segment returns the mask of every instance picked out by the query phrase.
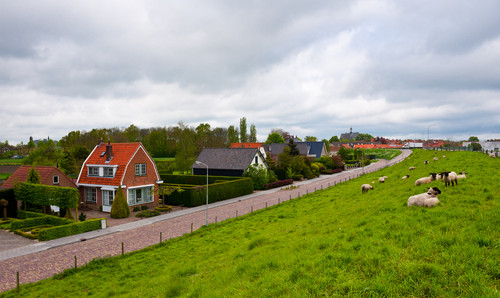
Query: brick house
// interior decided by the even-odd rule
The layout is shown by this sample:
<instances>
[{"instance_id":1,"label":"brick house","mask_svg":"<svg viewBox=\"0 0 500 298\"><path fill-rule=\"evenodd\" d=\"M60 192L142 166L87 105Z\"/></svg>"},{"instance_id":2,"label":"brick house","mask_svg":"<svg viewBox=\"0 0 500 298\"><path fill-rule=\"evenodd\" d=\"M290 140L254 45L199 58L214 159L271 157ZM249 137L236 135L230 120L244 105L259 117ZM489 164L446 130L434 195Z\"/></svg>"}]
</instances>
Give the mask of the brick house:
<instances>
[{"instance_id":1,"label":"brick house","mask_svg":"<svg viewBox=\"0 0 500 298\"><path fill-rule=\"evenodd\" d=\"M35 166L35 170L37 171L40 176L40 183L45 185L54 186L71 187L75 188L77 187L73 180L66 176L59 168L51 166ZM33 167L30 165L23 165L18 168L0 187L0 189L4 189L13 188L17 183L26 182L30 171Z\"/></svg>"},{"instance_id":2,"label":"brick house","mask_svg":"<svg viewBox=\"0 0 500 298\"><path fill-rule=\"evenodd\" d=\"M154 194L154 187L158 184L162 182L156 166L152 158L141 143L111 143L105 144L101 142L93 150L84 163L81 170L76 183L80 192L80 202L88 208L105 212L110 212L113 201L117 190L120 185L123 190L129 206L134 207L143 205L154 206L158 203L158 196Z\"/></svg>"}]
</instances>

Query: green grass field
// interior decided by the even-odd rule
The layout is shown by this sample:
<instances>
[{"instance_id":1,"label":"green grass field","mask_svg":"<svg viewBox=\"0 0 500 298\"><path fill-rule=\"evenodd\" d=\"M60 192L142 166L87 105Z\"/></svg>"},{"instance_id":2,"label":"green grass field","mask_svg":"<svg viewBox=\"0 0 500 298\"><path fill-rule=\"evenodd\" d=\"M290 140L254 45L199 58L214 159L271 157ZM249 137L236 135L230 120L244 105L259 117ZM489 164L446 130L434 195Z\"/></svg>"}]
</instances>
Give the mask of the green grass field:
<instances>
[{"instance_id":1,"label":"green grass field","mask_svg":"<svg viewBox=\"0 0 500 298\"><path fill-rule=\"evenodd\" d=\"M96 260L84 267L67 271L50 279L33 284L21 286L21 294L13 292L1 293L7 296L60 297L82 296L185 297L250 297L369 296L390 296L499 297L500 280L500 192L499 187L500 159L493 159L484 154L469 152L438 152L439 161L424 165L423 161L434 157L434 151L415 151L408 159L399 164L271 208L204 228L193 233L140 251L113 258ZM468 171L467 178L459 181L458 186L446 187L441 180L425 186L414 186L414 181L434 171ZM429 186L437 186L443 191L439 196L440 203L432 208L406 206L408 197L425 191ZM384 174L389 177L384 184L374 183L374 190L362 195L360 187L362 183L370 183ZM415 171L408 171L408 166L417 166ZM410 179L400 180L405 174L410 174Z\"/></svg>"},{"instance_id":2,"label":"green grass field","mask_svg":"<svg viewBox=\"0 0 500 298\"><path fill-rule=\"evenodd\" d=\"M22 165L24 159L0 159L0 165Z\"/></svg>"}]
</instances>

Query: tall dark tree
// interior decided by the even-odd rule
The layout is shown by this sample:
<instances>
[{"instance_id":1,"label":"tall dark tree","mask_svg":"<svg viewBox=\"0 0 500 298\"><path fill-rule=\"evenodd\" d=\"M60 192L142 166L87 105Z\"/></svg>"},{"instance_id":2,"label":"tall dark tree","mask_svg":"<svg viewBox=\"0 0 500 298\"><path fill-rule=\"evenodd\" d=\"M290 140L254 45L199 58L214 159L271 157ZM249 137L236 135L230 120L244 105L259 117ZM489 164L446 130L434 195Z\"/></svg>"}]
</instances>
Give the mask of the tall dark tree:
<instances>
[{"instance_id":1,"label":"tall dark tree","mask_svg":"<svg viewBox=\"0 0 500 298\"><path fill-rule=\"evenodd\" d=\"M287 144L287 145L290 149L290 153L288 153L292 156L295 156L300 155L300 151L298 150L297 146L291 138Z\"/></svg>"},{"instance_id":2,"label":"tall dark tree","mask_svg":"<svg viewBox=\"0 0 500 298\"><path fill-rule=\"evenodd\" d=\"M35 166L32 166L32 167L28 173L28 176L26 182L32 183L35 184L40 184L41 180L41 177L37 170L36 171Z\"/></svg>"},{"instance_id":3,"label":"tall dark tree","mask_svg":"<svg viewBox=\"0 0 500 298\"><path fill-rule=\"evenodd\" d=\"M178 129L178 137L177 150L175 158L175 162L178 170L185 172L187 172L196 159L195 152L196 154L196 148L194 143L195 137L195 131L186 125L182 122L179 122Z\"/></svg>"},{"instance_id":4,"label":"tall dark tree","mask_svg":"<svg viewBox=\"0 0 500 298\"><path fill-rule=\"evenodd\" d=\"M257 132L256 128L254 124L251 124L250 129L249 142L256 143L257 141Z\"/></svg>"},{"instance_id":5,"label":"tall dark tree","mask_svg":"<svg viewBox=\"0 0 500 298\"><path fill-rule=\"evenodd\" d=\"M132 123L129 127L124 130L124 134L129 142L137 142L141 140L139 132L139 128L133 124Z\"/></svg>"},{"instance_id":6,"label":"tall dark tree","mask_svg":"<svg viewBox=\"0 0 500 298\"><path fill-rule=\"evenodd\" d=\"M149 134L145 138L143 143L148 152L154 157L167 157L167 143L166 132L165 128L158 128L154 130Z\"/></svg>"},{"instance_id":7,"label":"tall dark tree","mask_svg":"<svg viewBox=\"0 0 500 298\"><path fill-rule=\"evenodd\" d=\"M240 142L239 137L239 133L238 129L237 129L232 125L228 127L228 132L227 130L228 135L228 139L229 143L236 143Z\"/></svg>"},{"instance_id":8,"label":"tall dark tree","mask_svg":"<svg viewBox=\"0 0 500 298\"><path fill-rule=\"evenodd\" d=\"M243 143L244 143L248 142L247 127L246 118L244 117L243 116L240 120L240 142Z\"/></svg>"},{"instance_id":9,"label":"tall dark tree","mask_svg":"<svg viewBox=\"0 0 500 298\"><path fill-rule=\"evenodd\" d=\"M66 148L63 152L63 156L60 162L60 167L61 169L67 176L72 177L76 177L77 173L77 163L75 158L70 150Z\"/></svg>"}]
</instances>

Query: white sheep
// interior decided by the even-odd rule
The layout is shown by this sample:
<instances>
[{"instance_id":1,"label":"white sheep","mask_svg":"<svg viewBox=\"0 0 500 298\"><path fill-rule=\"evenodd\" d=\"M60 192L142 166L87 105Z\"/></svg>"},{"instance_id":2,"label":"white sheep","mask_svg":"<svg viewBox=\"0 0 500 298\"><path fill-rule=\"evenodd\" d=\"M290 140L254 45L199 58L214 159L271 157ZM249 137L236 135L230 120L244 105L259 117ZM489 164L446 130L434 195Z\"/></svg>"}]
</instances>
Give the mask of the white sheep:
<instances>
[{"instance_id":1,"label":"white sheep","mask_svg":"<svg viewBox=\"0 0 500 298\"><path fill-rule=\"evenodd\" d=\"M434 161L438 161L438 158L436 157L433 158Z\"/></svg>"},{"instance_id":2,"label":"white sheep","mask_svg":"<svg viewBox=\"0 0 500 298\"><path fill-rule=\"evenodd\" d=\"M432 187L434 188L429 188L429 190L425 193L420 194L409 197L408 202L408 207L414 205L419 206L432 207L439 203L439 199L436 196L442 192L436 187Z\"/></svg>"},{"instance_id":3,"label":"white sheep","mask_svg":"<svg viewBox=\"0 0 500 298\"><path fill-rule=\"evenodd\" d=\"M462 179L466 178L466 175L467 173L463 171L458 175L457 174L457 179Z\"/></svg>"},{"instance_id":4,"label":"white sheep","mask_svg":"<svg viewBox=\"0 0 500 298\"><path fill-rule=\"evenodd\" d=\"M443 155L442 158L446 158L446 155Z\"/></svg>"},{"instance_id":5,"label":"white sheep","mask_svg":"<svg viewBox=\"0 0 500 298\"><path fill-rule=\"evenodd\" d=\"M458 181L457 174L454 172L450 172L446 171L440 174L445 184L445 186L452 185L450 186L458 185Z\"/></svg>"},{"instance_id":6,"label":"white sheep","mask_svg":"<svg viewBox=\"0 0 500 298\"><path fill-rule=\"evenodd\" d=\"M417 168L413 166L411 167L409 167L410 172L411 170L415 170Z\"/></svg>"},{"instance_id":7,"label":"white sheep","mask_svg":"<svg viewBox=\"0 0 500 298\"><path fill-rule=\"evenodd\" d=\"M384 183L387 178L388 180L388 177L387 176L383 176L379 178L379 183Z\"/></svg>"},{"instance_id":8,"label":"white sheep","mask_svg":"<svg viewBox=\"0 0 500 298\"><path fill-rule=\"evenodd\" d=\"M368 192L368 190L373 190L373 186L369 184L363 184L361 187L362 193Z\"/></svg>"},{"instance_id":9,"label":"white sheep","mask_svg":"<svg viewBox=\"0 0 500 298\"><path fill-rule=\"evenodd\" d=\"M494 158L496 157L495 153L491 152L493 153L489 153L489 157Z\"/></svg>"},{"instance_id":10,"label":"white sheep","mask_svg":"<svg viewBox=\"0 0 500 298\"><path fill-rule=\"evenodd\" d=\"M424 177L420 178L415 181L415 185L418 186L421 184L426 184L431 183L431 182L436 180L436 173L430 173L430 176L426 177Z\"/></svg>"},{"instance_id":11,"label":"white sheep","mask_svg":"<svg viewBox=\"0 0 500 298\"><path fill-rule=\"evenodd\" d=\"M410 177L410 175L406 175L401 178L402 180L406 179Z\"/></svg>"}]
</instances>

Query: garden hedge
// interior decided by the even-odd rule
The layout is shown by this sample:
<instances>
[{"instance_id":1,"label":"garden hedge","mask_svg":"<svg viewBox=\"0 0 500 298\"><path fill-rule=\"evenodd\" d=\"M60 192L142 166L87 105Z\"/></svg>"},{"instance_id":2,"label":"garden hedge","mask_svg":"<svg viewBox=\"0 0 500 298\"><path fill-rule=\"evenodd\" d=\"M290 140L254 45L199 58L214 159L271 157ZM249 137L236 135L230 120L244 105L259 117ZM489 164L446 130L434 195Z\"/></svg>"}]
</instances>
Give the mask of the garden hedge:
<instances>
[{"instance_id":1,"label":"garden hedge","mask_svg":"<svg viewBox=\"0 0 500 298\"><path fill-rule=\"evenodd\" d=\"M180 192L175 192L167 197L166 202L171 205L182 205L188 207L192 207L202 205L206 203L206 176L190 175L170 175L160 174L165 186L170 185L179 187L184 191ZM241 177L233 177L209 176L209 180L208 199L210 203L224 200L240 196L249 194L253 192L253 183L251 178Z\"/></svg>"},{"instance_id":2,"label":"garden hedge","mask_svg":"<svg viewBox=\"0 0 500 298\"><path fill-rule=\"evenodd\" d=\"M263 189L266 190L283 186L293 184L294 180L292 179L284 179L286 180L281 180L274 182L266 184L263 185Z\"/></svg>"},{"instance_id":3,"label":"garden hedge","mask_svg":"<svg viewBox=\"0 0 500 298\"><path fill-rule=\"evenodd\" d=\"M47 216L47 214L40 213L36 212L20 210L18 210L17 213L17 218L21 219L32 218Z\"/></svg>"},{"instance_id":4,"label":"garden hedge","mask_svg":"<svg viewBox=\"0 0 500 298\"><path fill-rule=\"evenodd\" d=\"M39 241L46 241L50 240L64 237L87 232L101 229L101 220L107 220L104 218L96 218L81 222L75 222L68 224L60 226L44 229L39 232Z\"/></svg>"},{"instance_id":5,"label":"garden hedge","mask_svg":"<svg viewBox=\"0 0 500 298\"><path fill-rule=\"evenodd\" d=\"M54 205L59 207L62 209L78 207L78 202L80 194L76 188L67 187L51 186L40 184L36 184L24 182L17 185L14 190L15 192L16 199L29 203L42 206Z\"/></svg>"},{"instance_id":6,"label":"garden hedge","mask_svg":"<svg viewBox=\"0 0 500 298\"><path fill-rule=\"evenodd\" d=\"M42 225L52 225L54 226L65 225L73 223L74 221L69 219L58 217L56 216L46 215L44 216L32 218L28 218L23 220L15 221L11 223L11 231L14 231L20 229L25 228Z\"/></svg>"}]
</instances>

